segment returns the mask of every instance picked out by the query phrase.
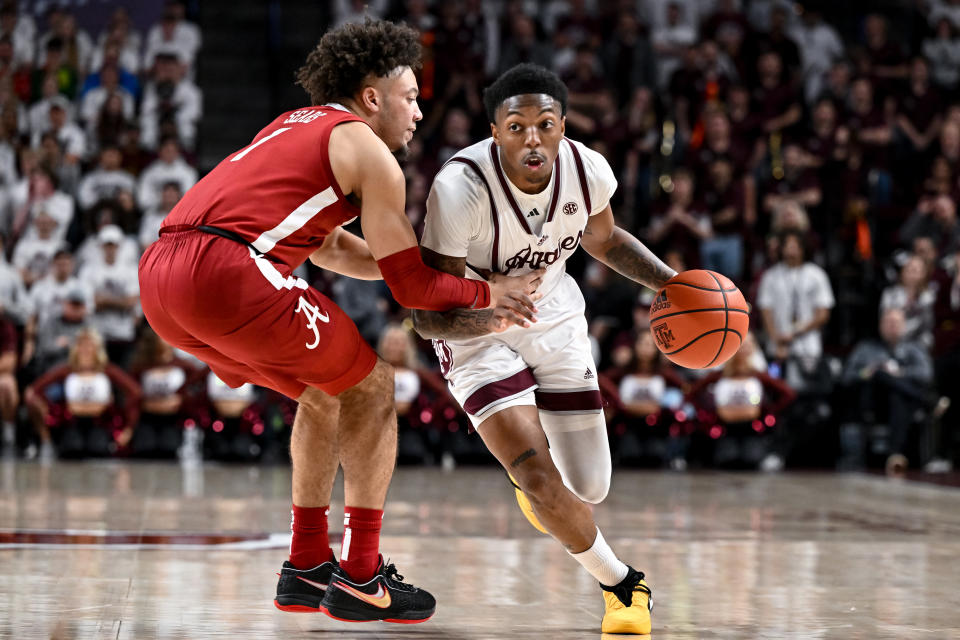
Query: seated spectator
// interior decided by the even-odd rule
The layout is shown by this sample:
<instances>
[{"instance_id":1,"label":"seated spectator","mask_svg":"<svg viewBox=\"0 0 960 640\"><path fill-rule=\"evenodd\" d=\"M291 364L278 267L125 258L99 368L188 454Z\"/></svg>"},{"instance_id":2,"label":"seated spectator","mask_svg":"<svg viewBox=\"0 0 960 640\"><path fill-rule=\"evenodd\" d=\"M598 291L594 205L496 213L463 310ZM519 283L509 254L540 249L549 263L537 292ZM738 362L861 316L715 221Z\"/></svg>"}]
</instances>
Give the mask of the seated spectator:
<instances>
[{"instance_id":1,"label":"seated spectator","mask_svg":"<svg viewBox=\"0 0 960 640\"><path fill-rule=\"evenodd\" d=\"M783 157L783 174L781 179L773 178L764 188L765 194L762 201L763 211L772 212L787 202L795 202L807 208L816 207L821 203L823 195L819 180L815 172L805 166L803 150L796 144L789 144L784 148Z\"/></svg>"},{"instance_id":2,"label":"seated spectator","mask_svg":"<svg viewBox=\"0 0 960 640\"><path fill-rule=\"evenodd\" d=\"M121 366L126 366L134 343L136 327L140 320L139 297L139 281L136 271L128 264L118 260L119 246L126 239L121 229L114 225L107 225L100 229L97 235L103 259L83 267L78 277L93 290L95 307L90 321L99 332L106 344L106 348L111 361Z\"/></svg>"},{"instance_id":3,"label":"seated spectator","mask_svg":"<svg viewBox=\"0 0 960 640\"><path fill-rule=\"evenodd\" d=\"M160 200L163 187L166 183L175 182L179 184L181 193L185 193L197 182L197 171L182 158L180 147L176 138L168 137L162 140L158 153L158 159L145 168L139 179L137 194L138 203L142 209L146 210L157 205Z\"/></svg>"},{"instance_id":4,"label":"seated spectator","mask_svg":"<svg viewBox=\"0 0 960 640\"><path fill-rule=\"evenodd\" d=\"M159 238L159 230L163 221L182 196L179 183L172 181L164 184L161 194L161 198L158 204L144 212L137 237L142 251ZM408 198L408 206L410 203L410 198Z\"/></svg>"},{"instance_id":5,"label":"seated spectator","mask_svg":"<svg viewBox=\"0 0 960 640\"><path fill-rule=\"evenodd\" d=\"M828 320L835 301L829 279L821 267L806 260L805 242L803 235L795 231L788 231L780 237L781 261L766 271L761 279L755 305L760 309L768 341L767 351L770 356L781 361L791 358L797 358L808 372L812 370L822 354L821 330Z\"/></svg>"},{"instance_id":6,"label":"seated spectator","mask_svg":"<svg viewBox=\"0 0 960 640\"><path fill-rule=\"evenodd\" d=\"M78 84L78 69L68 63L65 57L64 44L60 38L54 37L47 41L42 53L43 63L34 69L31 76L31 101L36 100L42 97L42 87L49 77L55 78L59 92L67 98L72 100L77 96Z\"/></svg>"},{"instance_id":7,"label":"seated spectator","mask_svg":"<svg viewBox=\"0 0 960 640\"><path fill-rule=\"evenodd\" d=\"M89 224L85 224L86 238L77 249L76 254L77 262L81 270L92 265L102 265L104 255L99 237L99 233L106 227L118 227L122 230L131 227L135 228L138 223L138 219L127 220L128 215L124 212L120 202L123 198L132 199L129 191L119 191L118 199L99 201L89 212ZM140 254L139 246L135 238L124 234L119 240L119 248L117 260L125 269L136 272Z\"/></svg>"},{"instance_id":8,"label":"seated spectator","mask_svg":"<svg viewBox=\"0 0 960 640\"><path fill-rule=\"evenodd\" d=\"M51 129L50 109L53 104L59 104L64 110L69 121L74 117L72 102L59 92L56 76L49 76L42 81L42 97L31 105L27 113L28 124L31 135L31 140L39 140L40 136Z\"/></svg>"},{"instance_id":9,"label":"seated spectator","mask_svg":"<svg viewBox=\"0 0 960 640\"><path fill-rule=\"evenodd\" d=\"M61 240L56 237L57 221L41 209L33 220L33 227L37 232L33 235L27 236L18 241L13 251L12 264L18 269L20 277L24 285L29 288L37 281L46 276L54 256L62 245Z\"/></svg>"},{"instance_id":10,"label":"seated spectator","mask_svg":"<svg viewBox=\"0 0 960 640\"><path fill-rule=\"evenodd\" d=\"M932 239L939 255L951 254L960 244L960 223L957 216L956 205L952 198L944 195L939 195L931 198L922 198L919 202L915 211L904 223L899 232L900 242L910 245L917 237L928 237Z\"/></svg>"},{"instance_id":11,"label":"seated spectator","mask_svg":"<svg viewBox=\"0 0 960 640\"><path fill-rule=\"evenodd\" d=\"M68 248L61 248L55 253L50 273L31 287L29 293L31 316L24 334L24 354L35 353L53 361L63 358L69 345L69 339L81 328L94 307L92 291L74 275L74 259ZM42 362L38 367L43 370L50 366L51 362ZM58 339L64 335L70 336L66 341ZM27 363L30 359L25 355L22 362ZM42 346L44 353L39 354Z\"/></svg>"},{"instance_id":12,"label":"seated spectator","mask_svg":"<svg viewBox=\"0 0 960 640\"><path fill-rule=\"evenodd\" d=\"M13 48L13 64L15 68L28 68L33 66L34 58L36 27L33 20L28 14L24 15L19 14L17 4L14 0L5 0L0 8L0 37L9 38Z\"/></svg>"},{"instance_id":13,"label":"seated spectator","mask_svg":"<svg viewBox=\"0 0 960 640\"><path fill-rule=\"evenodd\" d=\"M181 54L178 50L163 50L156 55L151 82L147 84L142 102L140 119L142 134L142 143L148 148L156 148L160 140L169 135L176 136L188 148L192 149L195 143L196 127L202 111L201 92L194 83L185 77L185 67L180 58Z\"/></svg>"},{"instance_id":14,"label":"seated spectator","mask_svg":"<svg viewBox=\"0 0 960 640\"><path fill-rule=\"evenodd\" d=\"M661 249L668 246L675 248L683 253L686 263L692 266L699 264L700 256L700 242L712 236L710 218L702 204L694 201L694 180L691 172L683 168L674 170L672 177L672 189L669 193L669 201L660 207L661 211L654 214L651 218L647 237L652 244Z\"/></svg>"},{"instance_id":15,"label":"seated spectator","mask_svg":"<svg viewBox=\"0 0 960 640\"><path fill-rule=\"evenodd\" d=\"M47 57L50 53L50 43L59 40L62 44L62 55L63 63L80 77L84 76L90 68L90 61L93 51L93 41L89 34L83 29L78 28L76 18L71 14L62 9L53 9L48 20L51 29L41 36L38 45L39 52L36 64L41 67L47 64ZM71 98L76 96L75 91L68 94Z\"/></svg>"},{"instance_id":16,"label":"seated spectator","mask_svg":"<svg viewBox=\"0 0 960 640\"><path fill-rule=\"evenodd\" d=\"M614 418L613 435L623 438L635 437L639 442L640 458L654 458L661 463L667 463L677 471L686 467L686 436L675 423L674 412L680 410L686 384L674 368L660 353L649 330L640 330L633 346L631 361L625 368L619 382L614 400L620 410L621 420ZM612 381L617 377L616 372L608 371L604 375ZM613 450L622 449L618 444Z\"/></svg>"},{"instance_id":17,"label":"seated spectator","mask_svg":"<svg viewBox=\"0 0 960 640\"><path fill-rule=\"evenodd\" d=\"M36 430L41 442L41 457L53 457L52 444L61 457L109 456L130 442L137 424L139 415L140 387L127 373L109 361L98 333L92 329L82 329L77 333L70 346L68 362L47 371L24 391L25 401L30 409ZM118 393L123 395L122 406L116 399Z\"/></svg>"},{"instance_id":18,"label":"seated spectator","mask_svg":"<svg viewBox=\"0 0 960 640\"><path fill-rule=\"evenodd\" d=\"M63 160L65 164L75 166L86 157L87 146L85 133L77 124L69 120L67 106L61 101L55 101L50 104L49 113L50 127L41 134L34 133L32 139L32 146L36 149L40 144L42 135L51 134L58 144L63 154Z\"/></svg>"},{"instance_id":19,"label":"seated spectator","mask_svg":"<svg viewBox=\"0 0 960 640\"><path fill-rule=\"evenodd\" d=\"M928 351L933 345L934 305L937 294L937 287L931 282L928 268L921 257L912 254L901 267L899 282L884 289L880 301L880 315L891 308L903 311L905 324L903 339L920 345Z\"/></svg>"},{"instance_id":20,"label":"seated spectator","mask_svg":"<svg viewBox=\"0 0 960 640\"><path fill-rule=\"evenodd\" d=\"M91 150L97 151L107 146L115 146L121 149L122 158L121 163L124 169L136 177L146 164L146 153L139 145L139 127L125 115L123 98L117 94L111 94L106 100L94 119L88 123L87 130Z\"/></svg>"},{"instance_id":21,"label":"seated spectator","mask_svg":"<svg viewBox=\"0 0 960 640\"><path fill-rule=\"evenodd\" d=\"M119 86L136 99L140 97L140 81L137 75L123 67L121 59L121 46L114 41L108 40L104 47L102 63L97 71L88 75L80 91L80 99L84 98L89 91L103 85L102 72L106 68L114 69L117 73Z\"/></svg>"},{"instance_id":22,"label":"seated spectator","mask_svg":"<svg viewBox=\"0 0 960 640\"><path fill-rule=\"evenodd\" d=\"M849 132L846 128L839 125L837 107L833 100L825 97L817 101L813 108L810 128L800 143L805 154L804 164L813 168L819 168L833 161L838 161L842 160L841 140L844 136L849 137Z\"/></svg>"},{"instance_id":23,"label":"seated spectator","mask_svg":"<svg viewBox=\"0 0 960 640\"><path fill-rule=\"evenodd\" d=\"M6 314L2 302L0 302L0 453L7 457L14 453L16 445L16 431L15 420L20 401L19 392L16 376L18 365L18 334L13 319Z\"/></svg>"},{"instance_id":24,"label":"seated spectator","mask_svg":"<svg viewBox=\"0 0 960 640\"><path fill-rule=\"evenodd\" d=\"M115 198L120 190L132 193L136 190L136 182L133 176L121 168L122 156L119 148L112 146L106 146L100 152L99 165L87 173L81 180L78 191L78 201L82 209L89 209L101 200Z\"/></svg>"},{"instance_id":25,"label":"seated spectator","mask_svg":"<svg viewBox=\"0 0 960 640\"><path fill-rule=\"evenodd\" d=\"M854 420L869 427L881 420L887 421L891 431L887 467L888 473L901 474L908 466L907 454L912 446L908 441L917 411L928 404L934 367L931 358L922 346L905 338L906 322L902 309L889 308L882 313L880 323L880 341L868 339L859 342L846 362L842 380L855 394L851 397Z\"/></svg>"},{"instance_id":26,"label":"seated spectator","mask_svg":"<svg viewBox=\"0 0 960 640\"><path fill-rule=\"evenodd\" d=\"M183 428L196 428L189 406L187 388L204 378L205 370L196 366L191 362L178 357L170 345L165 342L147 326L140 337L132 363L132 375L139 381L142 391L140 421L131 443L131 450L134 455L154 458L173 458L183 442Z\"/></svg>"},{"instance_id":27,"label":"seated spectator","mask_svg":"<svg viewBox=\"0 0 960 640\"><path fill-rule=\"evenodd\" d=\"M204 431L203 448L205 458L227 461L252 461L260 456L264 439L263 407L258 400L258 388L253 385L246 383L235 389L228 386L211 371L207 374L206 387L206 394L210 404L208 412L200 417L201 424L208 428Z\"/></svg>"},{"instance_id":28,"label":"seated spectator","mask_svg":"<svg viewBox=\"0 0 960 640\"><path fill-rule=\"evenodd\" d=\"M152 67L156 58L161 51L176 50L184 52L186 66L192 67L197 53L202 45L201 32L197 25L185 19L185 3L180 0L169 0L166 5L160 23L152 26L147 34L143 66L147 69Z\"/></svg>"},{"instance_id":29,"label":"seated spectator","mask_svg":"<svg viewBox=\"0 0 960 640\"><path fill-rule=\"evenodd\" d=\"M782 61L779 54L773 51L768 51L760 56L757 63L758 84L753 93L753 98L760 115L762 132L767 133L781 132L789 129L799 122L802 115L800 100L797 89L785 75Z\"/></svg>"},{"instance_id":30,"label":"seated spectator","mask_svg":"<svg viewBox=\"0 0 960 640\"><path fill-rule=\"evenodd\" d=\"M128 11L125 7L120 6L114 10L106 27L99 38L91 59L90 71L95 72L102 69L106 58L105 51L110 45L119 48L119 66L133 74L139 73L142 67L141 60L141 50L142 38L139 32L132 28Z\"/></svg>"},{"instance_id":31,"label":"seated spectator","mask_svg":"<svg viewBox=\"0 0 960 640\"><path fill-rule=\"evenodd\" d=\"M945 18L941 18L935 23L934 34L923 41L922 48L923 56L930 62L933 81L940 88L947 91L953 91L960 80L960 42L950 21Z\"/></svg>"},{"instance_id":32,"label":"seated spectator","mask_svg":"<svg viewBox=\"0 0 960 640\"><path fill-rule=\"evenodd\" d=\"M747 194L747 187L744 182L753 178L746 178L734 181L734 165L728 158L718 157L708 167L708 172L703 199L711 217L712 236L701 241L701 257L704 268L718 271L735 281L740 281L743 274L744 258L744 236L755 220L756 213Z\"/></svg>"},{"instance_id":33,"label":"seated spectator","mask_svg":"<svg viewBox=\"0 0 960 640\"><path fill-rule=\"evenodd\" d=\"M72 198L58 189L58 180L50 166L38 165L11 189L11 207L13 212L12 236L15 242L18 238L36 237L36 230L32 224L34 216L42 210L58 222L55 235L60 242L66 240L67 232L74 216L74 203Z\"/></svg>"},{"instance_id":34,"label":"seated spectator","mask_svg":"<svg viewBox=\"0 0 960 640\"><path fill-rule=\"evenodd\" d=\"M82 99L80 111L80 120L86 124L88 131L95 129L98 117L108 99L115 94L119 96L122 104L122 112L125 120L132 121L135 115L135 100L133 94L119 84L119 73L117 68L113 66L104 66L99 73L100 82L98 86L93 87L86 91Z\"/></svg>"},{"instance_id":35,"label":"seated spectator","mask_svg":"<svg viewBox=\"0 0 960 640\"><path fill-rule=\"evenodd\" d=\"M692 385L686 397L698 407L698 420L708 427L707 435L718 443L712 457L714 463L722 466L744 462L750 466L762 465L765 470L780 470L783 465L783 457L755 438L777 425L782 419L782 412L796 399L796 393L784 382L767 374L756 362L758 347L752 334L748 334L740 348L722 368L709 374ZM710 426L712 416L717 422Z\"/></svg>"},{"instance_id":36,"label":"seated spectator","mask_svg":"<svg viewBox=\"0 0 960 640\"><path fill-rule=\"evenodd\" d=\"M909 149L914 156L925 152L934 140L938 137L942 119L940 112L942 108L942 100L938 92L931 87L929 80L929 65L923 57L915 57L911 63L908 90L902 93L899 100L895 122L898 130L908 141Z\"/></svg>"}]
</instances>

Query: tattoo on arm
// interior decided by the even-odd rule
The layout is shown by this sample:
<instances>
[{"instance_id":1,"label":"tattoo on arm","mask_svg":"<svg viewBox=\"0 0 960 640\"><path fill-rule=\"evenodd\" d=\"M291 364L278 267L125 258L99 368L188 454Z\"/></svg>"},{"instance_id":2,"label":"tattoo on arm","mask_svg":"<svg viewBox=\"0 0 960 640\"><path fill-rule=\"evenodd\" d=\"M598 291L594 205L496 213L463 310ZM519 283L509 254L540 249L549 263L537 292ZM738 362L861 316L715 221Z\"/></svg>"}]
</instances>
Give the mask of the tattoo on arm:
<instances>
[{"instance_id":1,"label":"tattoo on arm","mask_svg":"<svg viewBox=\"0 0 960 640\"><path fill-rule=\"evenodd\" d=\"M418 310L413 310L412 317L414 328L420 336L426 339L463 339L485 335L491 332L488 325L493 315L493 309L474 310L459 308L445 312ZM442 255L425 248L421 248L424 263L435 269L460 277L465 275L466 259Z\"/></svg>"},{"instance_id":2,"label":"tattoo on arm","mask_svg":"<svg viewBox=\"0 0 960 640\"><path fill-rule=\"evenodd\" d=\"M531 448L519 455L516 459L511 462L511 468L516 468L525 461L532 457L536 455L535 449Z\"/></svg>"},{"instance_id":3,"label":"tattoo on arm","mask_svg":"<svg viewBox=\"0 0 960 640\"><path fill-rule=\"evenodd\" d=\"M621 274L656 291L669 279L674 276L676 272L660 260L657 256L638 240L626 231L618 228L614 233L601 256L596 256L609 266Z\"/></svg>"}]
</instances>

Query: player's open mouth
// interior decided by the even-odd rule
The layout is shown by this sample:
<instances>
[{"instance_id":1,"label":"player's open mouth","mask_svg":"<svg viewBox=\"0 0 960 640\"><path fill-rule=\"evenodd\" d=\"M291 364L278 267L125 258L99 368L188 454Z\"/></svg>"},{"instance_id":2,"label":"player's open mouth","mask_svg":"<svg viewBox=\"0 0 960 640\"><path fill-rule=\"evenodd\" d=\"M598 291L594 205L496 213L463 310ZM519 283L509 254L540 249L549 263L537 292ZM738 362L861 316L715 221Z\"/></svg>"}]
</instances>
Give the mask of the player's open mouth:
<instances>
[{"instance_id":1,"label":"player's open mouth","mask_svg":"<svg viewBox=\"0 0 960 640\"><path fill-rule=\"evenodd\" d=\"M539 156L528 156L524 161L524 165L528 168L534 170L538 170L544 166L545 162L543 158Z\"/></svg>"}]
</instances>

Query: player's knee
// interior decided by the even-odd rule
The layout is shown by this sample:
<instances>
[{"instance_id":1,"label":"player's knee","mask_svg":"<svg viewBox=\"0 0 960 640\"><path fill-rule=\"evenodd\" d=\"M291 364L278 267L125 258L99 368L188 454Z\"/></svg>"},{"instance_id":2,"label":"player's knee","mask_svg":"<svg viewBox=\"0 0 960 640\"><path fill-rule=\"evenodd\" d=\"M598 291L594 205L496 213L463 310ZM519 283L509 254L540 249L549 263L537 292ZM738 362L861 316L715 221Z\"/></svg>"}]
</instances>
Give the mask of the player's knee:
<instances>
[{"instance_id":1,"label":"player's knee","mask_svg":"<svg viewBox=\"0 0 960 640\"><path fill-rule=\"evenodd\" d=\"M609 493L610 483L610 472L605 473L600 469L596 469L587 474L583 475L570 481L570 490L579 498L583 501L588 503L597 504L603 501Z\"/></svg>"},{"instance_id":2,"label":"player's knee","mask_svg":"<svg viewBox=\"0 0 960 640\"><path fill-rule=\"evenodd\" d=\"M544 504L548 504L552 502L556 492L562 490L563 486L562 480L556 469L551 465L541 465L531 464L524 471L512 471L522 490L531 500Z\"/></svg>"}]
</instances>

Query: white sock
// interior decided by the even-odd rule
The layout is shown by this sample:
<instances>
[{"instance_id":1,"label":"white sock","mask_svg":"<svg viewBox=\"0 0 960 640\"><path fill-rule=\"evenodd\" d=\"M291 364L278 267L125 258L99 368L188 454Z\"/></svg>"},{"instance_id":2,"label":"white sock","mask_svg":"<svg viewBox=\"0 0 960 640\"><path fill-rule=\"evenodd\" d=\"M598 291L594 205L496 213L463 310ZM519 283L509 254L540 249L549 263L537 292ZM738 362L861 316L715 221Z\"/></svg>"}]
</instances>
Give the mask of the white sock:
<instances>
[{"instance_id":1,"label":"white sock","mask_svg":"<svg viewBox=\"0 0 960 640\"><path fill-rule=\"evenodd\" d=\"M569 554L579 563L595 578L604 586L615 586L627 577L629 570L626 564L619 560L604 539L598 528L596 538L591 547L583 552Z\"/></svg>"}]
</instances>

